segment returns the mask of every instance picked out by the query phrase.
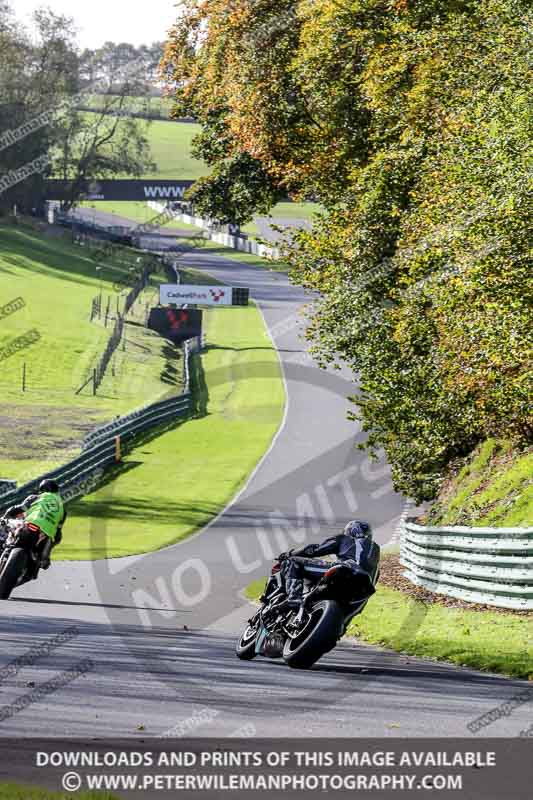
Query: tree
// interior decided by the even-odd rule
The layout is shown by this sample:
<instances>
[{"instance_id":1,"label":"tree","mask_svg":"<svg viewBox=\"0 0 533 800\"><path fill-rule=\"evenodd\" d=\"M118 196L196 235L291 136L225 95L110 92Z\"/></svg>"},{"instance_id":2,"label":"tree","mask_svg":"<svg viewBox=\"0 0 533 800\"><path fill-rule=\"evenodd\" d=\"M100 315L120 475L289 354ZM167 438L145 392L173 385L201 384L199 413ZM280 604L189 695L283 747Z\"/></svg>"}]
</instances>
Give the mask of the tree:
<instances>
[{"instance_id":1,"label":"tree","mask_svg":"<svg viewBox=\"0 0 533 800\"><path fill-rule=\"evenodd\" d=\"M260 161L252 158L245 152L235 157L217 165L210 177L198 179L187 193L187 199L194 204L195 212L206 218L215 220L221 224L243 224L250 220L254 213L268 213L274 204L284 198L284 193L271 182Z\"/></svg>"},{"instance_id":2,"label":"tree","mask_svg":"<svg viewBox=\"0 0 533 800\"><path fill-rule=\"evenodd\" d=\"M158 76L158 69L163 53L163 43L155 42L150 45L142 45L138 47L126 42L118 43L108 41L101 47L95 50L85 49L80 57L80 72L84 79L87 87L101 82L106 86L109 93L121 93L123 82L127 80L130 91L133 96L145 96L154 89L154 85Z\"/></svg>"},{"instance_id":3,"label":"tree","mask_svg":"<svg viewBox=\"0 0 533 800\"><path fill-rule=\"evenodd\" d=\"M0 177L8 178L27 165L34 172L0 194L0 211L10 209L14 204L26 212L40 205L45 193L44 179L51 174L70 181L70 193L65 205L68 209L79 200L85 180L110 177L124 174L138 176L155 166L151 160L145 123L127 117L127 97L141 86L146 92L146 65L133 65L136 49L126 44L111 47L113 63L104 63L88 50L78 56L73 20L41 8L34 13L35 32L33 38L15 21L7 3L0 5L0 46L3 52L0 67L0 125L3 132L9 131L9 139L0 149ZM94 113L84 113L78 110L81 91L95 91L91 81L96 79L104 97L100 110Z\"/></svg>"},{"instance_id":4,"label":"tree","mask_svg":"<svg viewBox=\"0 0 533 800\"><path fill-rule=\"evenodd\" d=\"M21 24L15 21L8 4L4 3L0 10L0 47L3 55L0 64L0 126L3 133L9 132L12 139L0 149L0 174L7 175L45 155L53 141L56 127L51 117L47 122L39 123L39 118L43 111L56 108L61 102L66 93L72 92L76 85L76 70L77 58L74 46L73 23L69 18L55 14L49 10L39 10L34 14L35 32L33 40ZM22 209L30 209L38 204L43 173L37 172L26 180L18 182L0 195L0 212L16 204ZM35 122L35 129L23 134L18 132L22 125Z\"/></svg>"},{"instance_id":5,"label":"tree","mask_svg":"<svg viewBox=\"0 0 533 800\"><path fill-rule=\"evenodd\" d=\"M101 109L90 113L81 112L74 109L69 110L58 133L53 160L54 174L69 182L68 196L62 204L64 210L68 210L78 203L82 197L86 181L122 176L139 177L145 172L156 168L150 154L150 145L146 133L149 122L142 122L122 113L127 109L128 88L125 84L120 95L103 95Z\"/></svg>"},{"instance_id":6,"label":"tree","mask_svg":"<svg viewBox=\"0 0 533 800\"><path fill-rule=\"evenodd\" d=\"M264 132L273 142L281 131L284 132L276 146L287 150L286 133L294 129L285 123L305 114L304 106L286 79L285 58L298 37L290 23L295 3L290 0L275 3L284 16L281 22L272 12L271 3L256 3L237 0L228 4L217 0L185 3L182 16L172 32L162 63L162 73L175 91L174 116L193 116L202 123L203 129L195 144L195 154L216 167L211 177L204 179L191 197L220 220L248 221L256 210L265 211L292 188L291 184L273 168L274 159L268 164L258 137ZM261 108L255 107L256 119L250 129L244 127L244 115L239 114L240 105L249 108L258 98L253 95L259 81L262 85ZM231 182L235 182L235 191L231 191ZM266 96L267 91L273 93L272 99Z\"/></svg>"},{"instance_id":7,"label":"tree","mask_svg":"<svg viewBox=\"0 0 533 800\"><path fill-rule=\"evenodd\" d=\"M248 215L265 197L265 186L284 189L296 197L311 195L326 207L311 231L298 231L285 251L293 280L322 295L307 332L314 352L324 365L343 361L352 368L360 386L353 413L368 434L367 448L386 450L396 487L419 500L434 496L448 461L466 453L488 434L509 437L520 443L531 438L529 322L532 200L531 185L531 6L526 0L237 0L187 0L167 46L163 69L176 99L176 113L193 113L204 126L197 145L213 166L213 177L200 187L204 202L222 215L233 201L231 193L216 195L233 166L246 181L244 168L252 158L263 180L251 188L246 205Z\"/></svg>"}]
</instances>

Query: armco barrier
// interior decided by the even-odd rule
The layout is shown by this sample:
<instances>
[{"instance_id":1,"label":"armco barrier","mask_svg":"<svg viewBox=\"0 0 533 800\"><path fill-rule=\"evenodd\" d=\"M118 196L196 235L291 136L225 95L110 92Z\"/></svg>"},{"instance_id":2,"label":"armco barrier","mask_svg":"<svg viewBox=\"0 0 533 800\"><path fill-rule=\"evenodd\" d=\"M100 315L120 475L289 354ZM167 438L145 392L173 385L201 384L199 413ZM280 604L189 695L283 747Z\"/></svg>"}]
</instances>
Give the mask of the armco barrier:
<instances>
[{"instance_id":1,"label":"armco barrier","mask_svg":"<svg viewBox=\"0 0 533 800\"><path fill-rule=\"evenodd\" d=\"M90 486L90 491L95 487L90 480L115 461L116 451L115 439L119 434L124 442L139 433L145 431L171 419L184 415L190 410L192 402L189 383L189 358L203 347L203 341L191 340L184 343L184 360L185 370L183 391L181 395L156 402L97 428L86 436L83 442L81 454L66 464L34 479L22 486L0 494L0 514L11 505L21 502L26 496L36 490L40 481L45 477L57 480L68 499L83 495L85 487Z\"/></svg>"},{"instance_id":2,"label":"armco barrier","mask_svg":"<svg viewBox=\"0 0 533 800\"><path fill-rule=\"evenodd\" d=\"M279 247L264 245L252 239L243 238L243 236L233 235L215 230L211 222L203 218L194 216L177 211L172 213L175 220L183 222L183 223L204 229L204 236L211 241L232 249L270 259L277 260L281 259ZM167 209L166 203L154 201L149 201L148 206L153 210L161 213Z\"/></svg>"},{"instance_id":3,"label":"armco barrier","mask_svg":"<svg viewBox=\"0 0 533 800\"><path fill-rule=\"evenodd\" d=\"M405 570L403 574L414 584L428 589L436 593L471 602L518 610L533 610L533 528L476 528L456 526L444 527L424 527L409 519L404 523L401 535L400 561Z\"/></svg>"}]
</instances>

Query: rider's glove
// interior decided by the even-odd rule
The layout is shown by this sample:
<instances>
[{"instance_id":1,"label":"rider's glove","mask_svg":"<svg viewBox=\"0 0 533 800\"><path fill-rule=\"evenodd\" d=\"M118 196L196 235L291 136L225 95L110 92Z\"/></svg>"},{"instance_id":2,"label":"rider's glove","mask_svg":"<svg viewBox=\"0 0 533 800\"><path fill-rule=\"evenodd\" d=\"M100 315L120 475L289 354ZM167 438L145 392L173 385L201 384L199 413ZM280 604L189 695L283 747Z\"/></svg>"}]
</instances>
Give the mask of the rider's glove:
<instances>
[{"instance_id":1,"label":"rider's glove","mask_svg":"<svg viewBox=\"0 0 533 800\"><path fill-rule=\"evenodd\" d=\"M3 519L8 520L15 519L19 516L23 514L25 510L22 505L13 505L6 510Z\"/></svg>"},{"instance_id":2,"label":"rider's glove","mask_svg":"<svg viewBox=\"0 0 533 800\"><path fill-rule=\"evenodd\" d=\"M287 559L291 557L292 553L292 550L290 550L282 553L277 557L279 562Z\"/></svg>"}]
</instances>

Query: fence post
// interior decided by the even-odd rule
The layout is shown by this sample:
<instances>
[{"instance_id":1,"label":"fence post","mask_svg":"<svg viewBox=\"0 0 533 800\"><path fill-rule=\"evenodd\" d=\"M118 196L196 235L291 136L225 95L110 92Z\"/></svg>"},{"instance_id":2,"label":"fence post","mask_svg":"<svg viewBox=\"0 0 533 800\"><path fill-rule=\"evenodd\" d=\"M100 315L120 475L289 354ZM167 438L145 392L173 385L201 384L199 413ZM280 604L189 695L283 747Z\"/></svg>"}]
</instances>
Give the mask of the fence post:
<instances>
[{"instance_id":1,"label":"fence post","mask_svg":"<svg viewBox=\"0 0 533 800\"><path fill-rule=\"evenodd\" d=\"M115 437L115 461L119 463L122 459L121 446L121 438L120 434Z\"/></svg>"},{"instance_id":2,"label":"fence post","mask_svg":"<svg viewBox=\"0 0 533 800\"><path fill-rule=\"evenodd\" d=\"M94 369L93 370L93 396L96 395L97 383L97 372L96 368Z\"/></svg>"},{"instance_id":3,"label":"fence post","mask_svg":"<svg viewBox=\"0 0 533 800\"><path fill-rule=\"evenodd\" d=\"M23 362L22 377L22 392L25 392L26 388L26 362Z\"/></svg>"}]
</instances>

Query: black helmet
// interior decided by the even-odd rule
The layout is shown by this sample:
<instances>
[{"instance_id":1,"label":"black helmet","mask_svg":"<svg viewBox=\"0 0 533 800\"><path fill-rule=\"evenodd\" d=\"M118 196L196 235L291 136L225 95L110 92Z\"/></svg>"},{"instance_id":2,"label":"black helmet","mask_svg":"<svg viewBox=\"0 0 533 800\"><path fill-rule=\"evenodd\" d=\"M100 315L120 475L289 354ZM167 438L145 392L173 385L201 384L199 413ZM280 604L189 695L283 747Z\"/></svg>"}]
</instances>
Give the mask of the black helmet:
<instances>
[{"instance_id":1,"label":"black helmet","mask_svg":"<svg viewBox=\"0 0 533 800\"><path fill-rule=\"evenodd\" d=\"M353 536L355 538L364 538L372 540L372 533L371 528L368 522L359 520L353 520L348 522L344 529L344 534Z\"/></svg>"},{"instance_id":2,"label":"black helmet","mask_svg":"<svg viewBox=\"0 0 533 800\"><path fill-rule=\"evenodd\" d=\"M54 493L59 493L59 486L57 482L51 479L43 479L39 485L39 493L49 492Z\"/></svg>"}]
</instances>

